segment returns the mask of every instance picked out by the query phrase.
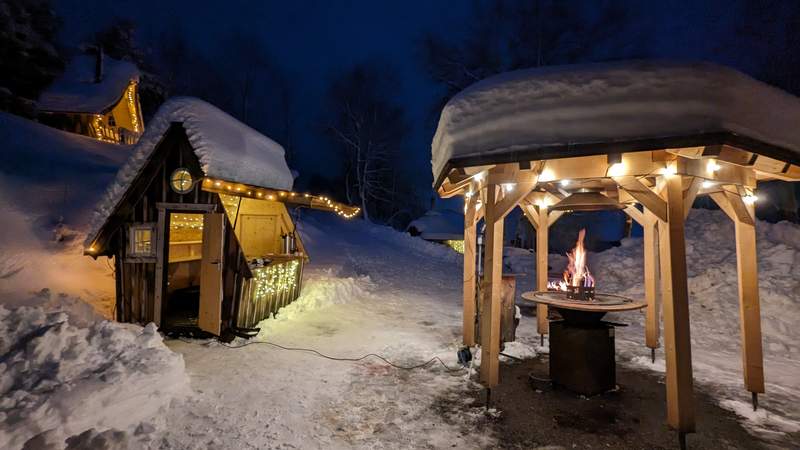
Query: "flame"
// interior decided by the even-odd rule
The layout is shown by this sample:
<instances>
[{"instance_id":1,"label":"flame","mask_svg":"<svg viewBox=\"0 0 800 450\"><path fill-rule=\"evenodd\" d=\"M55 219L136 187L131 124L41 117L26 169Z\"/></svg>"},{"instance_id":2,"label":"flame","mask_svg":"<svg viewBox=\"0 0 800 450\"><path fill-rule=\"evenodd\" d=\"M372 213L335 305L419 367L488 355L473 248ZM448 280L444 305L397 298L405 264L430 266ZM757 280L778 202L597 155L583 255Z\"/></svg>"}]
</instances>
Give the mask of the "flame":
<instances>
[{"instance_id":1,"label":"flame","mask_svg":"<svg viewBox=\"0 0 800 450\"><path fill-rule=\"evenodd\" d=\"M581 229L579 233L575 248L567 254L569 261L567 268L564 272L562 280L548 282L548 289L566 291L568 286L575 286L594 287L595 281L588 268L587 261L587 253L584 245L585 233L585 229Z\"/></svg>"}]
</instances>

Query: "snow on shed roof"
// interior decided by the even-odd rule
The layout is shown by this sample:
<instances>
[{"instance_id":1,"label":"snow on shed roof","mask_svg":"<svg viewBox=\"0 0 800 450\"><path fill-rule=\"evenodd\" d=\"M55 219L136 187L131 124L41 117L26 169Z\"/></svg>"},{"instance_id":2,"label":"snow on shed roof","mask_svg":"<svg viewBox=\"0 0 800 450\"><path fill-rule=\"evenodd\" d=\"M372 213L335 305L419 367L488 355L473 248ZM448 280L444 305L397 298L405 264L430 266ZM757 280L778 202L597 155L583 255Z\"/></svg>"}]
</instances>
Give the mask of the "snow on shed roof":
<instances>
[{"instance_id":1,"label":"snow on shed roof","mask_svg":"<svg viewBox=\"0 0 800 450\"><path fill-rule=\"evenodd\" d=\"M414 228L419 232L422 239L431 240L459 240L463 239L464 225L464 215L451 210L429 210L422 216L414 220L408 225L407 230Z\"/></svg>"},{"instance_id":2,"label":"snow on shed roof","mask_svg":"<svg viewBox=\"0 0 800 450\"><path fill-rule=\"evenodd\" d=\"M509 160L518 152L535 157L538 150L557 148L557 152L570 157L571 147L589 147L595 144L628 144L652 140L675 140L719 133L736 135L778 148L782 156L800 160L800 99L729 68L709 63L692 63L656 60L639 60L622 62L547 67L509 72L480 81L453 97L444 108L432 144L432 167L435 180L440 179L448 166L468 166L480 156L487 163Z\"/></svg>"},{"instance_id":3,"label":"snow on shed roof","mask_svg":"<svg viewBox=\"0 0 800 450\"><path fill-rule=\"evenodd\" d=\"M131 81L138 81L140 76L138 68L131 62L116 60L106 56L103 60L103 76L99 83L94 83L95 73L96 56L90 55L78 55L71 60L62 75L42 93L38 101L38 108L43 111L52 112L103 113L116 104L122 97L126 88Z\"/></svg>"},{"instance_id":4,"label":"snow on shed roof","mask_svg":"<svg viewBox=\"0 0 800 450\"><path fill-rule=\"evenodd\" d=\"M89 244L116 209L123 196L147 162L172 123L181 124L206 176L260 187L284 190L292 190L293 177L286 163L282 146L208 103L199 99L188 97L176 97L164 103L150 122L146 131L134 149L132 156L119 172L94 212L87 240Z\"/></svg>"}]
</instances>

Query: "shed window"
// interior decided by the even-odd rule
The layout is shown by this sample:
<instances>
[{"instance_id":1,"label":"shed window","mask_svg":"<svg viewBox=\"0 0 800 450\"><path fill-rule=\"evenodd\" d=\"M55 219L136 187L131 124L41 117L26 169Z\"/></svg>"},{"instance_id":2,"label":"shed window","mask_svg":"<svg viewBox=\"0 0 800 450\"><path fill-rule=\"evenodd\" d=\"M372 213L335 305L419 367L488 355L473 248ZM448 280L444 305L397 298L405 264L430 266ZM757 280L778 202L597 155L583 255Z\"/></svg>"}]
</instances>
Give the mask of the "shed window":
<instances>
[{"instance_id":1,"label":"shed window","mask_svg":"<svg viewBox=\"0 0 800 450\"><path fill-rule=\"evenodd\" d=\"M155 228L154 224L136 224L129 227L129 256L136 257L151 257L155 256Z\"/></svg>"}]
</instances>

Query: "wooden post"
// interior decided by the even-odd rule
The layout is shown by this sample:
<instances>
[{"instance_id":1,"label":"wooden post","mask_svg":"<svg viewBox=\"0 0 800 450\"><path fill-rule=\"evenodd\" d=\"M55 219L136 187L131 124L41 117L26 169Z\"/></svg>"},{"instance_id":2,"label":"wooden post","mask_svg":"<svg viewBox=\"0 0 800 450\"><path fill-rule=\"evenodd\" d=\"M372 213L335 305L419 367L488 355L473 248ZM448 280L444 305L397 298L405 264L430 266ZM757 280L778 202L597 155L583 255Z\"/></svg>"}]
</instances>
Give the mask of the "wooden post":
<instances>
[{"instance_id":1,"label":"wooden post","mask_svg":"<svg viewBox=\"0 0 800 450\"><path fill-rule=\"evenodd\" d=\"M503 216L497 208L500 185L489 184L487 188L484 218L486 226L484 257L484 274L482 294L481 319L481 355L480 378L483 385L490 389L498 384L499 378L500 323L502 260L503 234Z\"/></svg>"},{"instance_id":2,"label":"wooden post","mask_svg":"<svg viewBox=\"0 0 800 450\"><path fill-rule=\"evenodd\" d=\"M548 280L548 236L549 227L548 208L541 204L538 208L538 219L536 252L537 260L536 270L537 278L536 289L539 291L546 291ZM542 336L549 333L548 308L547 305L537 303L537 332Z\"/></svg>"},{"instance_id":3,"label":"wooden post","mask_svg":"<svg viewBox=\"0 0 800 450\"><path fill-rule=\"evenodd\" d=\"M647 347L653 350L659 347L659 339L660 335L659 324L659 312L660 306L657 293L659 279L658 276L658 222L656 216L651 212L645 209L644 214L645 220L642 225L644 230L644 276L645 298L647 304L645 326L645 342Z\"/></svg>"},{"instance_id":4,"label":"wooden post","mask_svg":"<svg viewBox=\"0 0 800 450\"><path fill-rule=\"evenodd\" d=\"M737 218L735 228L737 258L738 284L740 319L744 381L747 389L754 394L765 392L764 382L762 344L760 318L760 309L755 225L748 224ZM754 218L752 204L746 206Z\"/></svg>"},{"instance_id":5,"label":"wooden post","mask_svg":"<svg viewBox=\"0 0 800 450\"><path fill-rule=\"evenodd\" d=\"M475 194L471 197L466 199L466 207L464 225L464 253L463 276L463 344L470 347L475 345L475 330L476 306L475 302L476 290L476 262L475 258L476 254L476 236L475 203L476 205Z\"/></svg>"},{"instance_id":6,"label":"wooden post","mask_svg":"<svg viewBox=\"0 0 800 450\"><path fill-rule=\"evenodd\" d=\"M690 332L684 226L684 206L681 176L675 175L666 178L666 185L667 221L659 221L659 228L663 308L668 424L681 433L694 432L695 428Z\"/></svg>"},{"instance_id":7,"label":"wooden post","mask_svg":"<svg viewBox=\"0 0 800 450\"><path fill-rule=\"evenodd\" d=\"M755 407L756 394L765 392L763 369L763 358L760 316L760 305L758 283L758 274L754 207L744 203L741 197L743 192L732 192L726 189L725 192L712 194L712 198L720 207L734 222L735 226L740 324L743 371L745 388L753 394Z\"/></svg>"}]
</instances>

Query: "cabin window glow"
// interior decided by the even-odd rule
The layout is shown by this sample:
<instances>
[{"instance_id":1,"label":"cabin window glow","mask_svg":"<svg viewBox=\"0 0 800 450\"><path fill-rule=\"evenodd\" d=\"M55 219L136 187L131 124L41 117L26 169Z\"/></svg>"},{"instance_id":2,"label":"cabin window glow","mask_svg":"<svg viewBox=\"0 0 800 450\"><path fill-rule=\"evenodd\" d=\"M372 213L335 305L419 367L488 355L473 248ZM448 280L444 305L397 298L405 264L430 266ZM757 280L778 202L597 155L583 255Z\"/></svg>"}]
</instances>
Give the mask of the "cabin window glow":
<instances>
[{"instance_id":1,"label":"cabin window glow","mask_svg":"<svg viewBox=\"0 0 800 450\"><path fill-rule=\"evenodd\" d=\"M134 257L151 257L155 256L155 247L154 243L155 233L155 225L150 223L143 224L134 224L129 227L129 256Z\"/></svg>"},{"instance_id":2,"label":"cabin window glow","mask_svg":"<svg viewBox=\"0 0 800 450\"><path fill-rule=\"evenodd\" d=\"M191 175L187 169L180 168L175 170L172 174L171 179L171 186L174 191L180 194L185 194L191 191L193 187L193 180Z\"/></svg>"}]
</instances>

